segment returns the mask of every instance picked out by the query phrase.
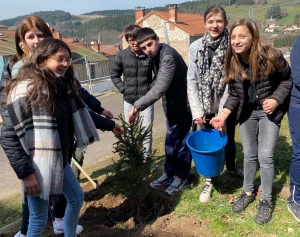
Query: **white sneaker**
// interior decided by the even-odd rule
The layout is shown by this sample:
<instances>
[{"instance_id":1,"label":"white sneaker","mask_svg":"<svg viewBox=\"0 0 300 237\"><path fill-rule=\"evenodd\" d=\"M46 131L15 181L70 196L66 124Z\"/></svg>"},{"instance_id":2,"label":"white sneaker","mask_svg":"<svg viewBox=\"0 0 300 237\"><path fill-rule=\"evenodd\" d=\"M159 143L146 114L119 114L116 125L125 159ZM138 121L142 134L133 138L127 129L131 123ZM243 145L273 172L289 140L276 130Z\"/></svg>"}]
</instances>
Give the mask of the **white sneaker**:
<instances>
[{"instance_id":1,"label":"white sneaker","mask_svg":"<svg viewBox=\"0 0 300 237\"><path fill-rule=\"evenodd\" d=\"M212 191L213 185L212 183L205 183L204 187L202 189L199 197L199 201L202 203L205 203L209 201L210 200Z\"/></svg>"},{"instance_id":2,"label":"white sneaker","mask_svg":"<svg viewBox=\"0 0 300 237\"><path fill-rule=\"evenodd\" d=\"M20 231L13 236L15 237L20 237L21 233L21 231Z\"/></svg>"},{"instance_id":3,"label":"white sneaker","mask_svg":"<svg viewBox=\"0 0 300 237\"><path fill-rule=\"evenodd\" d=\"M62 221L54 221L53 224L54 233L56 234L60 234L64 233L64 220L60 220ZM77 225L76 230L76 234L78 234L82 232L84 230L82 226L81 225Z\"/></svg>"}]
</instances>

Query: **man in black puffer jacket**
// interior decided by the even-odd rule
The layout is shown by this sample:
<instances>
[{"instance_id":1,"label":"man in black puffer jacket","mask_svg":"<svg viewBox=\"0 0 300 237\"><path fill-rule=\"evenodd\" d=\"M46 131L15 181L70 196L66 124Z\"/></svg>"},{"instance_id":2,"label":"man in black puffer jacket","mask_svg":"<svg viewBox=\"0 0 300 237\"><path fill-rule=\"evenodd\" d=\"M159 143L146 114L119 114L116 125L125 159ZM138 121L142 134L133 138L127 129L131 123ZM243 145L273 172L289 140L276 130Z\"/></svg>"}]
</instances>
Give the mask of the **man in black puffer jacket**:
<instances>
[{"instance_id":1,"label":"man in black puffer jacket","mask_svg":"<svg viewBox=\"0 0 300 237\"><path fill-rule=\"evenodd\" d=\"M153 59L155 69L156 77L152 87L149 92L134 103L135 107L128 114L129 121L132 121L138 111L142 111L147 107L151 105L156 101L161 98L165 115L167 119L167 132L165 142L166 161L164 166L165 172L160 178L152 182L150 186L155 189L159 189L166 185L170 185L166 190L167 195L172 195L179 191L188 184L187 177L190 170L191 162L191 155L186 144L186 139L191 128L192 118L187 96L187 67L181 55L174 49L168 45L159 43L159 39L154 31L149 28L142 28L138 33L137 40L142 50Z\"/></svg>"},{"instance_id":2,"label":"man in black puffer jacket","mask_svg":"<svg viewBox=\"0 0 300 237\"><path fill-rule=\"evenodd\" d=\"M136 25L131 25L125 29L125 38L129 45L126 49L120 51L115 57L111 65L110 71L111 79L114 84L119 91L119 92L123 94L124 100L124 111L125 119L128 112L133 108L136 101L143 96L150 90L152 81L152 77L153 64L151 58L144 54L140 48L136 41L137 32L142 28ZM145 108L140 114L143 118L142 126L147 127L153 122L154 111L153 103ZM144 154L145 161L151 156L152 150L152 128L150 134L150 139L144 142L145 152L145 156ZM123 80L120 78L123 74Z\"/></svg>"}]
</instances>

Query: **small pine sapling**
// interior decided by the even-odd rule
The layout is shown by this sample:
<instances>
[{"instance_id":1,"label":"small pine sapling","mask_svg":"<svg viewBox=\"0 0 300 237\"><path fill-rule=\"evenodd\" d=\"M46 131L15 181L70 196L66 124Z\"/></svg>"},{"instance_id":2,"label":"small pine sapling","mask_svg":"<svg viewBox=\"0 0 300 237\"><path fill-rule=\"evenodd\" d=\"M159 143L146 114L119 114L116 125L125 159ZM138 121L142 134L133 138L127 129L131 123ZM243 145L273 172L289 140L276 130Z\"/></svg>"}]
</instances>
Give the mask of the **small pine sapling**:
<instances>
[{"instance_id":1,"label":"small pine sapling","mask_svg":"<svg viewBox=\"0 0 300 237\"><path fill-rule=\"evenodd\" d=\"M119 115L119 119L122 123L122 127L125 132L121 135L116 135L118 141L113 145L114 153L119 153L120 159L116 162L114 162L114 179L112 191L113 194L121 194L127 197L133 207L136 207L136 221L140 223L140 208L142 203L149 191L149 181L146 180L152 174L152 153L149 159L145 163L145 148L143 145L147 140L151 139L150 132L152 128L152 123L147 127L142 127L142 118L139 114L131 125L123 119L122 115Z\"/></svg>"}]
</instances>

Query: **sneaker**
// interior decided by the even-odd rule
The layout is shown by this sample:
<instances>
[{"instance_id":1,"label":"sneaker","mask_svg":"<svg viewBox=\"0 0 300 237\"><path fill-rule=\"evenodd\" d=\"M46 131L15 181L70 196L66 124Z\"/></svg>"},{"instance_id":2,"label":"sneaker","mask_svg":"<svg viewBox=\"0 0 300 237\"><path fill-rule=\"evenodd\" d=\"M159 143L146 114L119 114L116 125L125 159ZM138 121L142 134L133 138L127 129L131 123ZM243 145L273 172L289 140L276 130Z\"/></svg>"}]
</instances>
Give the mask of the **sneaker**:
<instances>
[{"instance_id":1,"label":"sneaker","mask_svg":"<svg viewBox=\"0 0 300 237\"><path fill-rule=\"evenodd\" d=\"M170 195L174 195L175 193L180 191L186 186L189 184L187 179L184 180L180 178L177 176L175 176L174 180L169 187L165 190L166 194Z\"/></svg>"},{"instance_id":2,"label":"sneaker","mask_svg":"<svg viewBox=\"0 0 300 237\"><path fill-rule=\"evenodd\" d=\"M166 173L162 173L164 174L158 179L150 183L151 188L155 189L159 189L167 185L169 185L173 182L174 178L175 177L169 178Z\"/></svg>"},{"instance_id":3,"label":"sneaker","mask_svg":"<svg viewBox=\"0 0 300 237\"><path fill-rule=\"evenodd\" d=\"M244 176L244 174L243 170L237 167L236 167L232 170L228 170L228 172L230 175L242 177Z\"/></svg>"},{"instance_id":4,"label":"sneaker","mask_svg":"<svg viewBox=\"0 0 300 237\"><path fill-rule=\"evenodd\" d=\"M271 220L273 209L273 205L272 201L262 200L261 200L258 208L258 212L255 218L255 222L258 224L263 224L267 223Z\"/></svg>"},{"instance_id":5,"label":"sneaker","mask_svg":"<svg viewBox=\"0 0 300 237\"><path fill-rule=\"evenodd\" d=\"M250 203L254 201L255 200L255 196L253 192L249 197L244 191L242 194L234 204L233 203L232 209L234 212L239 213L245 210L245 209L249 204Z\"/></svg>"},{"instance_id":6,"label":"sneaker","mask_svg":"<svg viewBox=\"0 0 300 237\"><path fill-rule=\"evenodd\" d=\"M289 202L288 205L288 209L289 211L294 217L299 223L300 221L300 206L298 205L294 202Z\"/></svg>"},{"instance_id":7,"label":"sneaker","mask_svg":"<svg viewBox=\"0 0 300 237\"><path fill-rule=\"evenodd\" d=\"M63 234L64 232L64 220L60 220L62 221L54 221L53 224L54 233L57 234ZM82 232L84 230L82 226L81 225L77 225L76 230L76 234L78 234Z\"/></svg>"},{"instance_id":8,"label":"sneaker","mask_svg":"<svg viewBox=\"0 0 300 237\"><path fill-rule=\"evenodd\" d=\"M20 237L21 235L21 231L20 231L13 236L15 237Z\"/></svg>"},{"instance_id":9,"label":"sneaker","mask_svg":"<svg viewBox=\"0 0 300 237\"><path fill-rule=\"evenodd\" d=\"M210 181L210 183L205 183L205 184L201 191L199 196L199 200L201 203L205 203L209 201L211 197L213 185Z\"/></svg>"}]
</instances>

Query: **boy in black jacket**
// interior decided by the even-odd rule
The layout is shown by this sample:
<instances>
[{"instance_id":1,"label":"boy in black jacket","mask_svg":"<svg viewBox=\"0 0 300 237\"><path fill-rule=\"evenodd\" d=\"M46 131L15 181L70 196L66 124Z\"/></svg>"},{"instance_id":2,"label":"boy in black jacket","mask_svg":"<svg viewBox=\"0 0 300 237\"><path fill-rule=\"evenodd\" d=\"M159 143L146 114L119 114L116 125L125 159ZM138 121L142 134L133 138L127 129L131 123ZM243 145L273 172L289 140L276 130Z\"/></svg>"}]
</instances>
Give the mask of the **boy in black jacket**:
<instances>
[{"instance_id":1,"label":"boy in black jacket","mask_svg":"<svg viewBox=\"0 0 300 237\"><path fill-rule=\"evenodd\" d=\"M161 177L150 184L151 188L158 189L168 185L170 186L165 190L168 195L172 195L179 191L188 184L187 177L190 170L191 162L191 155L186 144L186 139L191 128L192 118L188 102L187 93L187 67L181 55L174 49L168 45L159 43L159 39L154 31L149 28L141 28L137 35L137 41L143 52L152 58L154 65L156 75L156 79L153 84L151 89L142 97L134 103L135 107L126 115L131 123L138 111L142 111L147 107L151 105L156 101L161 98L165 115L167 119L167 132L165 142L166 161L165 162L165 171Z\"/></svg>"},{"instance_id":2,"label":"boy in black jacket","mask_svg":"<svg viewBox=\"0 0 300 237\"><path fill-rule=\"evenodd\" d=\"M137 43L136 39L137 33L142 27L135 25L131 25L125 29L125 38L129 45L126 49L120 51L115 57L111 65L110 71L111 79L114 84L119 91L123 94L124 102L124 111L125 119L128 112L133 108L136 101L143 96L150 90L152 81L152 76L153 64L151 58L144 54ZM153 122L154 110L153 104L151 104L140 113L143 118L142 126L147 127ZM145 153L144 158L144 163L151 156L152 150L152 129L150 132L150 139L144 142ZM123 81L121 78L123 75Z\"/></svg>"}]
</instances>

